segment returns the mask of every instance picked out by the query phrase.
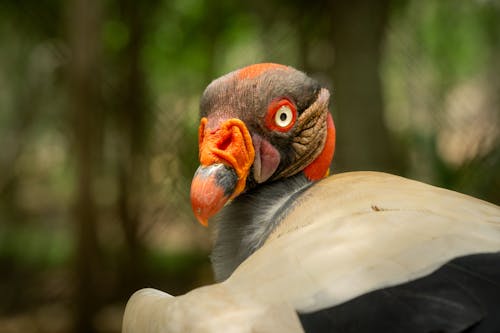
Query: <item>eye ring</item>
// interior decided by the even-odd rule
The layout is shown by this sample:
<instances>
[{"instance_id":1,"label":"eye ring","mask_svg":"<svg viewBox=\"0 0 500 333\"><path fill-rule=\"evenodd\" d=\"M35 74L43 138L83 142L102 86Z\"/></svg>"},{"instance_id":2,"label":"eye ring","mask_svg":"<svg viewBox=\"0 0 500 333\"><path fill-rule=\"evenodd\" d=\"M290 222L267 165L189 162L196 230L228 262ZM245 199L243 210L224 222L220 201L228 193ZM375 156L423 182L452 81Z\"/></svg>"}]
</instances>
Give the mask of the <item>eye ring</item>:
<instances>
[{"instance_id":1,"label":"eye ring","mask_svg":"<svg viewBox=\"0 0 500 333\"><path fill-rule=\"evenodd\" d=\"M268 112L266 118L266 126L270 129L275 131L286 132L292 128L295 123L297 116L296 107L288 98L283 98L278 100L271 102L268 108Z\"/></svg>"}]
</instances>

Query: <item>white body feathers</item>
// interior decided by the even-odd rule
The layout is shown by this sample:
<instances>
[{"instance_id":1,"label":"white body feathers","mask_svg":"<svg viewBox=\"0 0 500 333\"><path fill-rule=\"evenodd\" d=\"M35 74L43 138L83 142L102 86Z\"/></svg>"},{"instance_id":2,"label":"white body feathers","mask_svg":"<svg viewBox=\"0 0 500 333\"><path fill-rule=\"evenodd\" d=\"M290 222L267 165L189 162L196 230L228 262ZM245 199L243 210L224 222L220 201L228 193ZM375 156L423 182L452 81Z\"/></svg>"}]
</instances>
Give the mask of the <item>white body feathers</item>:
<instances>
[{"instance_id":1,"label":"white body feathers","mask_svg":"<svg viewBox=\"0 0 500 333\"><path fill-rule=\"evenodd\" d=\"M372 172L354 172L332 176L321 181L305 191L297 200L284 219L272 232L262 247L241 264L227 280L221 283L197 289L178 297L173 297L159 291L145 289L135 293L127 305L123 323L123 332L302 332L296 311L309 312L336 305L373 290L403 283L427 275L454 258L470 254L500 252L500 207L462 194L391 175Z\"/></svg>"}]
</instances>

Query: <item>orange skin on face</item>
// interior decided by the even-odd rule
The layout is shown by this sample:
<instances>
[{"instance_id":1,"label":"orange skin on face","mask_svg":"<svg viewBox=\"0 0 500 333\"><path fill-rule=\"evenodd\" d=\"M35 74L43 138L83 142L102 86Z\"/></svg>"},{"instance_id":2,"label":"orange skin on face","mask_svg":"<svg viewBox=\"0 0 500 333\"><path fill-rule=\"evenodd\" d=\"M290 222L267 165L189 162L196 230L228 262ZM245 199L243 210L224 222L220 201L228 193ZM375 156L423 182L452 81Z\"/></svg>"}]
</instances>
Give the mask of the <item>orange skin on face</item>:
<instances>
[{"instance_id":1,"label":"orange skin on face","mask_svg":"<svg viewBox=\"0 0 500 333\"><path fill-rule=\"evenodd\" d=\"M230 166L234 169L238 177L238 182L235 190L231 198L234 198L244 190L248 174L255 157L255 153L250 134L244 123L240 120L235 118L227 120L220 125L217 129L213 130L206 128L207 118L202 118L199 129L199 157L202 166L208 166L213 164L220 163Z\"/></svg>"}]
</instances>

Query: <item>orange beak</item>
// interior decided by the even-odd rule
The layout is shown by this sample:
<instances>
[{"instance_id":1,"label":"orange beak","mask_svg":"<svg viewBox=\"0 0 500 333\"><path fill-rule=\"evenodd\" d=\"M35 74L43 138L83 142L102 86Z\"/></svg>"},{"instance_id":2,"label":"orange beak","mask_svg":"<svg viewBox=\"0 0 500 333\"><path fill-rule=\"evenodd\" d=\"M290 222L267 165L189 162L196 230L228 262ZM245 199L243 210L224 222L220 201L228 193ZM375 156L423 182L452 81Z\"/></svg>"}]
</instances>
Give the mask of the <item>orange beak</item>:
<instances>
[{"instance_id":1,"label":"orange beak","mask_svg":"<svg viewBox=\"0 0 500 333\"><path fill-rule=\"evenodd\" d=\"M247 177L254 160L255 154L250 133L244 123L240 120L235 118L223 121L216 129L207 128L207 118L202 118L199 129L199 156L201 164L194 175L191 186L191 202L193 211L200 224L208 226L208 220L220 210L226 202L240 194L245 188Z\"/></svg>"}]
</instances>

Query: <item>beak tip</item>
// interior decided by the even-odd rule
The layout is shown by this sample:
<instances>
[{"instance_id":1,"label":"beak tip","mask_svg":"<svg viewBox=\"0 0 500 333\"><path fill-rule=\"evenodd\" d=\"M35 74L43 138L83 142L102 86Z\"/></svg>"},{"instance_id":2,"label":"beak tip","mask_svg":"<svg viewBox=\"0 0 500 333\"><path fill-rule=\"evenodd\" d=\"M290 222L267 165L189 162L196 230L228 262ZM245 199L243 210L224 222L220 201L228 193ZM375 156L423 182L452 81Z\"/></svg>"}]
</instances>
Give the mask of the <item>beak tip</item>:
<instances>
[{"instance_id":1,"label":"beak tip","mask_svg":"<svg viewBox=\"0 0 500 333\"><path fill-rule=\"evenodd\" d=\"M208 224L209 216L206 216L206 214L203 214L203 209L202 211L201 207L196 207L194 204L193 206L193 210L195 217L200 224L205 227L208 227Z\"/></svg>"},{"instance_id":2,"label":"beak tip","mask_svg":"<svg viewBox=\"0 0 500 333\"><path fill-rule=\"evenodd\" d=\"M199 202L193 202L192 200L192 208L194 215L196 219L202 226L207 227L208 225L208 221L212 214L208 213L207 213L206 209L203 209Z\"/></svg>"},{"instance_id":3,"label":"beak tip","mask_svg":"<svg viewBox=\"0 0 500 333\"><path fill-rule=\"evenodd\" d=\"M191 186L191 202L193 213L200 224L206 227L208 226L208 220L218 212L224 205L228 201L229 197L225 192L232 189L237 181L226 181L235 177L230 176L235 173L221 164L207 167L201 166L197 171L193 179ZM220 179L226 180L221 182L217 180Z\"/></svg>"},{"instance_id":4,"label":"beak tip","mask_svg":"<svg viewBox=\"0 0 500 333\"><path fill-rule=\"evenodd\" d=\"M204 218L200 216L196 216L197 219L200 224L205 227L208 227L208 219L206 218Z\"/></svg>"}]
</instances>

